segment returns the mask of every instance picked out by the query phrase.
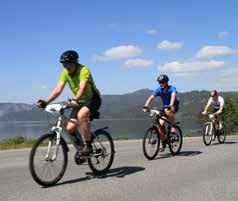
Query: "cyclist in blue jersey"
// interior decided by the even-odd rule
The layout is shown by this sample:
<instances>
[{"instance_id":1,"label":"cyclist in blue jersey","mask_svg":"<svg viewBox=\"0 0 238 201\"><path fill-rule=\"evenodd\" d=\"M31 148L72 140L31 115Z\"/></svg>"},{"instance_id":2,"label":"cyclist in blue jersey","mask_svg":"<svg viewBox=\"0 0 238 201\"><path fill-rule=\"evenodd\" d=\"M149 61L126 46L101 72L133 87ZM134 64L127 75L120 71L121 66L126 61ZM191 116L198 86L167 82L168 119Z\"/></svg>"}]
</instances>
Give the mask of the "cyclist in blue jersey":
<instances>
[{"instance_id":1,"label":"cyclist in blue jersey","mask_svg":"<svg viewBox=\"0 0 238 201\"><path fill-rule=\"evenodd\" d=\"M179 107L179 102L177 98L177 91L175 87L171 85L168 84L169 79L167 75L160 75L157 80L160 86L152 92L152 94L146 101L144 105L143 110L145 112L148 110L149 106L155 97L160 96L162 100L164 112L165 112L166 116L172 124L173 126L174 122L174 114L178 111ZM161 139L162 141L166 141L167 137L165 134L165 130L164 126L165 122L164 120L160 119L160 126L159 131L161 135ZM172 126L171 131L172 132L176 132L176 128ZM166 143L160 143L163 145L160 147L161 149L162 152L164 150L164 146L162 146Z\"/></svg>"}]
</instances>

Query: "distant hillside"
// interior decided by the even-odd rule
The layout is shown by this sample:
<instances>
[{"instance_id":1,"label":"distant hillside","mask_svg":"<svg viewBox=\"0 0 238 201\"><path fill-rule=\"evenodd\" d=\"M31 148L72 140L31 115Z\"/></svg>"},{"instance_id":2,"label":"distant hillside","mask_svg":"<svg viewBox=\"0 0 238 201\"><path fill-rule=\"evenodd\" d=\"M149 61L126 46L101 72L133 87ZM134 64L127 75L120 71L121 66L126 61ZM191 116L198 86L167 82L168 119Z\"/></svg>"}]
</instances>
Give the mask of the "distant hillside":
<instances>
[{"instance_id":1,"label":"distant hillside","mask_svg":"<svg viewBox=\"0 0 238 201\"><path fill-rule=\"evenodd\" d=\"M148 89L144 89L134 92L121 95L103 95L103 104L100 111L102 119L129 119L144 118L147 116L142 112L142 108L147 98L151 93L152 91ZM183 124L185 126L187 125L192 126L197 124L197 118L199 114L203 109L209 97L209 91L190 91L192 92L179 93L178 95L180 102L180 108L177 117ZM9 121L31 121L46 120L45 113L38 109L37 108L31 109L32 108L29 104L1 103L0 106L0 121L4 122ZM234 96L238 95L238 92L225 92L220 95L227 96ZM157 106L159 109L161 104L160 98L157 98L154 103L152 107Z\"/></svg>"},{"instance_id":2,"label":"distant hillside","mask_svg":"<svg viewBox=\"0 0 238 201\"><path fill-rule=\"evenodd\" d=\"M0 116L4 116L5 115L13 112L26 111L30 109L31 107L30 105L22 103L0 103Z\"/></svg>"}]
</instances>

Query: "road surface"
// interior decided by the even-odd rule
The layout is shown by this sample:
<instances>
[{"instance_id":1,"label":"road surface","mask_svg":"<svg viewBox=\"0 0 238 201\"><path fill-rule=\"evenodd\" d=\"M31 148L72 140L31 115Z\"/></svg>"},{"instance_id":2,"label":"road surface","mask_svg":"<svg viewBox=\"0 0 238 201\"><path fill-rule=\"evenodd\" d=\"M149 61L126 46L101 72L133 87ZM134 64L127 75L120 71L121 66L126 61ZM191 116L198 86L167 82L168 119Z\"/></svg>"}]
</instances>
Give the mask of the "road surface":
<instances>
[{"instance_id":1,"label":"road surface","mask_svg":"<svg viewBox=\"0 0 238 201\"><path fill-rule=\"evenodd\" d=\"M119 141L115 142L116 153L113 165L109 173L102 177L95 177L91 172L87 164L77 166L73 161L74 153L71 149L69 153L69 162L68 167L64 176L55 187L44 188L35 183L31 177L28 167L28 161L30 149L0 151L0 201L101 201L203 201L238 201L238 136L227 137L226 143L222 145L215 143L207 147L203 143L201 137L191 138L185 138L181 154L172 158L168 151L159 154L155 160L149 161L143 156L142 149L142 140Z\"/></svg>"}]
</instances>

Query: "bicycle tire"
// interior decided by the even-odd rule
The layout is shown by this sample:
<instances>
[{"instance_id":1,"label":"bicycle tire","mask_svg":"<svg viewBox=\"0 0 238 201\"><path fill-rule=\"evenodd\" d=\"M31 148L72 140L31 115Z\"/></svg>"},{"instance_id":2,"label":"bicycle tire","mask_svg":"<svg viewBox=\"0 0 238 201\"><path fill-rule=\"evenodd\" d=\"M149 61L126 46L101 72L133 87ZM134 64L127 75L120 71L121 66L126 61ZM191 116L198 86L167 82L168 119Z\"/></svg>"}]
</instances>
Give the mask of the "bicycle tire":
<instances>
[{"instance_id":1,"label":"bicycle tire","mask_svg":"<svg viewBox=\"0 0 238 201\"><path fill-rule=\"evenodd\" d=\"M181 128L178 126L176 126L177 131L176 134L176 138L177 136L180 140L179 141L178 149L175 151L174 152L173 145L174 147L173 143L172 138L170 135L169 140L169 149L172 155L176 155L179 154L182 147L183 141L183 137Z\"/></svg>"},{"instance_id":2,"label":"bicycle tire","mask_svg":"<svg viewBox=\"0 0 238 201\"><path fill-rule=\"evenodd\" d=\"M157 155L159 151L160 143L160 135L158 129L156 127L152 127L148 129L147 130L143 138L142 146L144 155L148 160L153 160ZM147 151L146 147L147 141L147 136L149 140L148 142L150 146L154 146L155 151L151 156ZM155 139L156 140L156 144L152 144L151 139ZM151 135L155 135L156 139L151 137L154 137ZM151 133L154 132L153 134Z\"/></svg>"},{"instance_id":3,"label":"bicycle tire","mask_svg":"<svg viewBox=\"0 0 238 201\"><path fill-rule=\"evenodd\" d=\"M56 134L52 133L47 133L40 137L33 146L30 153L29 166L30 172L35 182L45 187L48 187L56 184L63 176L67 167L68 159L67 148L60 140L60 145L63 155L63 160L62 166L59 172L53 179L49 180L45 180L39 176L38 171L37 173L34 161L37 149L38 151L39 149L37 148L39 148L43 149L40 146L43 141L49 139L49 141L54 139L56 136ZM53 161L48 161L46 163L50 163Z\"/></svg>"},{"instance_id":4,"label":"bicycle tire","mask_svg":"<svg viewBox=\"0 0 238 201\"><path fill-rule=\"evenodd\" d=\"M203 141L206 146L209 146L210 145L212 140L212 136L214 135L214 130L212 127L212 134L211 135L206 133L209 131L211 124L212 123L208 122L204 124L203 137ZM208 135L208 141L206 138Z\"/></svg>"},{"instance_id":5,"label":"bicycle tire","mask_svg":"<svg viewBox=\"0 0 238 201\"><path fill-rule=\"evenodd\" d=\"M219 135L216 137L218 137L218 141L221 145L222 144L225 142L226 138L226 127L224 123L222 123L222 131L219 131ZM221 136L223 136L224 136L222 140ZM223 135L222 134L221 132L223 132Z\"/></svg>"},{"instance_id":6,"label":"bicycle tire","mask_svg":"<svg viewBox=\"0 0 238 201\"><path fill-rule=\"evenodd\" d=\"M109 160L106 166L107 167L101 168L103 169L98 169L94 163L93 160L95 158L98 163L98 158L94 155L93 156L88 158L88 164L90 168L93 172L93 173L98 175L103 174L105 174L110 168L113 162L114 158L115 151L114 150L114 145L113 140L109 133L104 130L100 130L95 133L95 136L92 143L93 149L94 154L97 153L98 150L103 149L104 151L106 143L102 141L101 140L99 144L99 142L100 136L103 140L103 135L108 142L110 147ZM107 158L105 156L108 150L107 149L105 153L103 152L99 157L103 158L103 157ZM104 147L102 149L100 143L104 143ZM95 144L98 143L97 145Z\"/></svg>"}]
</instances>

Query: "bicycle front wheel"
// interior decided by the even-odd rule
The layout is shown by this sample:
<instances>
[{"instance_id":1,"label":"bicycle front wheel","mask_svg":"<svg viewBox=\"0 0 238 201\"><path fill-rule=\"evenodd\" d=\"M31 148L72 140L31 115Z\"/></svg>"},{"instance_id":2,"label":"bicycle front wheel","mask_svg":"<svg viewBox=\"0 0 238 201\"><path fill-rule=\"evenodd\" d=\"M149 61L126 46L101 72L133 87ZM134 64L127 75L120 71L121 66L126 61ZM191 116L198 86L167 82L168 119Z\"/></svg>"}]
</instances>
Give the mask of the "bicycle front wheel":
<instances>
[{"instance_id":1,"label":"bicycle front wheel","mask_svg":"<svg viewBox=\"0 0 238 201\"><path fill-rule=\"evenodd\" d=\"M88 162L89 166L94 173L97 174L103 174L107 172L110 168L113 162L115 152L114 149L114 145L113 140L109 133L104 130L100 130L100 131L95 132L92 144L93 148L93 153L91 157L89 157Z\"/></svg>"},{"instance_id":2,"label":"bicycle front wheel","mask_svg":"<svg viewBox=\"0 0 238 201\"><path fill-rule=\"evenodd\" d=\"M62 142L61 140L57 151L56 138L56 134L52 133L51 133L43 135L39 138L33 146L31 151L30 153L30 157L29 166L31 174L34 180L39 184L46 187L51 186L57 183L63 176L65 172L67 165L68 160L67 149L64 144L60 143Z\"/></svg>"},{"instance_id":3,"label":"bicycle front wheel","mask_svg":"<svg viewBox=\"0 0 238 201\"><path fill-rule=\"evenodd\" d=\"M219 143L221 143L221 144L225 142L226 136L226 127L224 123L222 123L222 127L219 131L218 138Z\"/></svg>"},{"instance_id":4,"label":"bicycle front wheel","mask_svg":"<svg viewBox=\"0 0 238 201\"><path fill-rule=\"evenodd\" d=\"M205 123L204 127L203 136L203 141L206 146L209 146L211 144L212 138L214 134L214 128L213 130L212 126L210 122L206 123Z\"/></svg>"},{"instance_id":5,"label":"bicycle front wheel","mask_svg":"<svg viewBox=\"0 0 238 201\"><path fill-rule=\"evenodd\" d=\"M156 127L152 127L147 130L143 139L142 146L143 144L143 152L146 158L150 160L154 159L157 155L159 151L160 143L160 137L158 129Z\"/></svg>"},{"instance_id":6,"label":"bicycle front wheel","mask_svg":"<svg viewBox=\"0 0 238 201\"><path fill-rule=\"evenodd\" d=\"M182 132L179 126L176 126L176 131L175 133L171 133L170 131L169 136L169 148L172 155L176 155L179 154L180 151L182 146L183 140Z\"/></svg>"}]
</instances>

